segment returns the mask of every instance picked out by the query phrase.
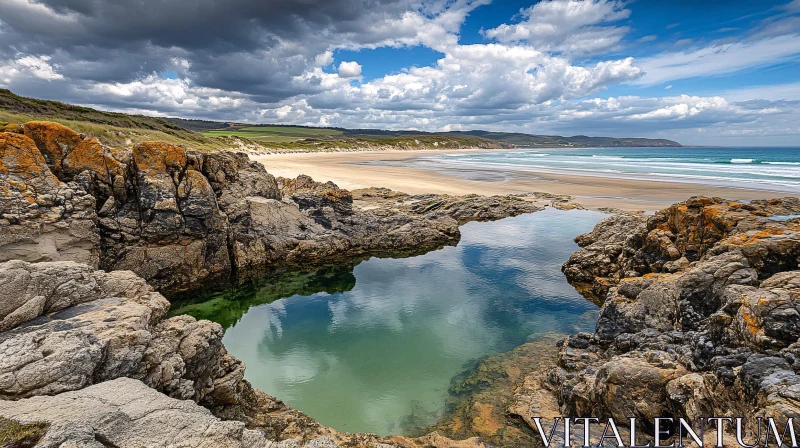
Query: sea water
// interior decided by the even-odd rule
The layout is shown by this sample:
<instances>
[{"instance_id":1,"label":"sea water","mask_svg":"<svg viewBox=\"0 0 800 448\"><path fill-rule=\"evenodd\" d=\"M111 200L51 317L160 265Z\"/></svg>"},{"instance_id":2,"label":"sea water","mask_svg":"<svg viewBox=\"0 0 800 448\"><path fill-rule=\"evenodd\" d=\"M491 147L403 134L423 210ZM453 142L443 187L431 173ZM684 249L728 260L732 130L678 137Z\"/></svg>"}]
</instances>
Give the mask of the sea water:
<instances>
[{"instance_id":1,"label":"sea water","mask_svg":"<svg viewBox=\"0 0 800 448\"><path fill-rule=\"evenodd\" d=\"M602 176L623 179L656 180L701 184L713 186L781 191L800 195L800 148L751 148L733 147L729 148L683 147L650 147L642 148L537 149L502 152L437 155L424 155L409 162L421 168L436 169L456 175L469 175L470 171L481 170L481 180L491 180L493 171L499 180L506 179L510 172L524 173L531 172Z\"/></svg>"},{"instance_id":2,"label":"sea water","mask_svg":"<svg viewBox=\"0 0 800 448\"><path fill-rule=\"evenodd\" d=\"M548 334L593 331L598 309L567 284L559 268L577 247L572 238L591 229L604 215L596 212L549 210L490 223L470 223L462 227L462 241L455 247L448 247L420 256L398 259L370 259L359 264L331 266L308 272L293 272L240 287L173 304L173 315L186 313L220 322L226 329L224 343L230 353L247 363L246 378L259 388L325 424L342 431L405 434L435 422L444 412L451 380L488 355L503 352Z\"/></svg>"}]
</instances>

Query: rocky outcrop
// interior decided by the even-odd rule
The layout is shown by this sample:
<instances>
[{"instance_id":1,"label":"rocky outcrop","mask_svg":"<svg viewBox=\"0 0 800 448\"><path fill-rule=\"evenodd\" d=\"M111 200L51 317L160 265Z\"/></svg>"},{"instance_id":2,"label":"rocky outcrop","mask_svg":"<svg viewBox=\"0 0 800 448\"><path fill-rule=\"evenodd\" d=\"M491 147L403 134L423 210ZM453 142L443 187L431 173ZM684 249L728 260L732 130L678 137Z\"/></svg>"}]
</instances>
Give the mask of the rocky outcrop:
<instances>
[{"instance_id":1,"label":"rocky outcrop","mask_svg":"<svg viewBox=\"0 0 800 448\"><path fill-rule=\"evenodd\" d=\"M11 261L0 265L1 326L5 332L0 334L0 397L11 399L54 394L81 389L89 385L121 377L135 378L176 398L221 403L236 400L235 395L246 387L242 385L244 368L239 361L228 356L221 344L223 331L218 324L182 316L162 321L170 304L131 271L102 272L73 262L34 263Z\"/></svg>"},{"instance_id":2,"label":"rocky outcrop","mask_svg":"<svg viewBox=\"0 0 800 448\"><path fill-rule=\"evenodd\" d=\"M362 206L355 206L353 194L330 183L320 184L305 176L277 181L258 163L250 161L246 155L226 152L201 153L161 142L141 142L129 150L111 149L92 138L51 122L29 122L2 135L2 169L10 173L0 178L4 193L1 225L9 228L0 236L1 259L21 259L29 261L73 260L110 270L132 270L163 292L193 288L201 284L278 266L315 265L375 255L420 253L459 241L458 224L473 220L497 219L537 210L541 207L519 198L470 196L413 196L384 192L365 202L369 194L360 195Z\"/></svg>"},{"instance_id":3,"label":"rocky outcrop","mask_svg":"<svg viewBox=\"0 0 800 448\"><path fill-rule=\"evenodd\" d=\"M461 196L430 194L410 195L384 188L367 188L353 191L353 196L356 203L365 208L373 208L388 207L410 215L426 215L437 214L449 216L457 221L459 225L474 221L492 221L511 216L515 216L526 213L532 213L544 209L544 205L533 201L540 197L534 196L529 201L517 196L484 196L473 194ZM556 200L548 204L555 206Z\"/></svg>"},{"instance_id":4,"label":"rocky outcrop","mask_svg":"<svg viewBox=\"0 0 800 448\"><path fill-rule=\"evenodd\" d=\"M571 256L562 269L568 280L581 292L596 301L603 301L610 287L617 284L622 278L662 272L675 272L700 259L716 244L731 234L741 235L752 229L762 229L769 231L778 224L762 226L758 218L779 215L790 215L800 213L800 199L795 197L751 202L747 204L715 198L698 197L676 204L649 217L641 213L623 213L601 220L592 232L577 237L575 241L582 248ZM774 272L782 268L775 266L770 268Z\"/></svg>"},{"instance_id":5,"label":"rocky outcrop","mask_svg":"<svg viewBox=\"0 0 800 448\"><path fill-rule=\"evenodd\" d=\"M99 263L99 238L95 225L95 199L74 182L64 183L53 175L33 140L20 133L0 133L0 261L19 259L33 262L43 261L73 260L95 266Z\"/></svg>"},{"instance_id":6,"label":"rocky outcrop","mask_svg":"<svg viewBox=\"0 0 800 448\"><path fill-rule=\"evenodd\" d=\"M14 402L0 401L0 416L24 423L40 422L48 425L47 430L36 446L43 447L77 446L84 447L145 447L162 446L224 448L230 447L255 448L335 448L336 444L325 438L314 439L302 445L293 440L278 443L266 439L262 431L246 429L244 423L236 421L221 421L204 408L191 401L181 401L159 393L138 380L126 378L119 378L82 389L53 396L39 396Z\"/></svg>"},{"instance_id":7,"label":"rocky outcrop","mask_svg":"<svg viewBox=\"0 0 800 448\"><path fill-rule=\"evenodd\" d=\"M800 417L800 351L800 219L777 221L767 218L771 215L788 215L800 213L800 199L789 198L745 204L698 196L650 216L623 214L602 220L591 233L575 238L581 247L562 268L568 279L590 298L603 303L595 333L572 336L561 343L557 369L550 373L550 387L558 393L564 414L584 416L638 417L645 423L658 416L693 418L716 415L739 415L749 417L774 417L781 425L790 417Z\"/></svg>"}]
</instances>

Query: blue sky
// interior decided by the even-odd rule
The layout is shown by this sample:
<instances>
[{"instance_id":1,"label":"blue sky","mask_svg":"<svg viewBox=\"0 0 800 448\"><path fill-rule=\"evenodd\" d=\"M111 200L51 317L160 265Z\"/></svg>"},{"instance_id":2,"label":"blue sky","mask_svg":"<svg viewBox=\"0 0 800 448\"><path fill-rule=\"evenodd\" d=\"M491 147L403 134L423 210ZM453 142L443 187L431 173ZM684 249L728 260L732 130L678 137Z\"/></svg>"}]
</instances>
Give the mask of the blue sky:
<instances>
[{"instance_id":1,"label":"blue sky","mask_svg":"<svg viewBox=\"0 0 800 448\"><path fill-rule=\"evenodd\" d=\"M475 129L544 134L634 136L671 138L687 144L800 145L800 1L604 0L307 0L300 2L269 0L198 0L190 11L178 0L164 0L146 11L130 10L130 2L115 0L99 3L86 0L10 0L0 5L0 56L0 84L18 93L138 113L252 122L437 131Z\"/></svg>"}]
</instances>

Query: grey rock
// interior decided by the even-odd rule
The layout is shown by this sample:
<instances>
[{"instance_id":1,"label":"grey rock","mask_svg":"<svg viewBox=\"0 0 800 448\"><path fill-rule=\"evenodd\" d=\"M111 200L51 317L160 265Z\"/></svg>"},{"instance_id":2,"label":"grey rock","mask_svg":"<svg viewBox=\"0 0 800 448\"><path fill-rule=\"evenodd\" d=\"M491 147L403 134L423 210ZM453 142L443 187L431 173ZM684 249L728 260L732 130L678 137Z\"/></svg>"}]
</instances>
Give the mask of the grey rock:
<instances>
[{"instance_id":1,"label":"grey rock","mask_svg":"<svg viewBox=\"0 0 800 448\"><path fill-rule=\"evenodd\" d=\"M204 408L191 401L183 401L168 397L150 388L139 380L120 378L91 386L78 391L68 392L54 396L39 396L14 402L0 401L0 416L24 423L44 422L49 424L49 428L37 445L43 448L56 447L94 447L147 448L159 446L221 448L225 447L260 448L336 448L335 444L327 438L314 439L304 444L297 440L289 440L278 443L267 440L261 431L246 429L244 423L236 421L221 421Z\"/></svg>"},{"instance_id":2,"label":"grey rock","mask_svg":"<svg viewBox=\"0 0 800 448\"><path fill-rule=\"evenodd\" d=\"M559 400L567 413L613 416L635 415L650 419L655 416L695 417L711 415L742 415L748 418L771 416L781 422L800 414L799 402L793 398L800 389L800 273L800 228L796 224L765 219L768 215L798 213L800 202L795 197L743 204L715 198L694 198L661 211L645 221L635 215L622 215L601 221L593 232L576 238L581 247L562 268L569 281L584 295L602 305L595 333L590 338L580 334L567 339L560 349L558 367L550 375L550 385L560 391Z\"/></svg>"}]
</instances>

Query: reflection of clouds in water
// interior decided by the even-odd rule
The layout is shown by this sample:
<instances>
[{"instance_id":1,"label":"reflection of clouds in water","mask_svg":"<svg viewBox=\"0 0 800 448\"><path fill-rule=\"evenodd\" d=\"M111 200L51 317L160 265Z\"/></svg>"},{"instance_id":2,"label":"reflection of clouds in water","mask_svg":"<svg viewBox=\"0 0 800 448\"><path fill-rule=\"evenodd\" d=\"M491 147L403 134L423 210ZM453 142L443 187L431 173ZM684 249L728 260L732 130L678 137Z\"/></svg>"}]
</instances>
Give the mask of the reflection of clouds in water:
<instances>
[{"instance_id":1,"label":"reflection of clouds in water","mask_svg":"<svg viewBox=\"0 0 800 448\"><path fill-rule=\"evenodd\" d=\"M438 339L430 344L441 346L447 354L458 356L479 356L488 344L492 344L497 341L492 335L492 329L481 323L488 302L480 300L463 300L471 295L471 283L475 282L459 258L452 255L459 248L446 248L421 261L411 259L398 260L388 259L377 259L356 267L356 274L359 280L353 290L329 302L332 319L327 331L332 332L384 328L397 333L419 330L423 327Z\"/></svg>"},{"instance_id":2,"label":"reflection of clouds in water","mask_svg":"<svg viewBox=\"0 0 800 448\"><path fill-rule=\"evenodd\" d=\"M305 347L297 347L286 353L277 355L272 358L273 364L271 368L275 371L276 380L295 383L302 383L311 380L321 372L328 369L334 364L338 363L337 357L327 352L317 353L313 353Z\"/></svg>"},{"instance_id":3,"label":"reflection of clouds in water","mask_svg":"<svg viewBox=\"0 0 800 448\"><path fill-rule=\"evenodd\" d=\"M536 336L549 331L571 331L587 329L596 313L594 306L582 299L564 280L559 267L576 246L570 241L576 234L588 231L599 218L591 214L574 214L556 211L546 211L493 223L469 224L462 228L463 240L457 247L449 247L418 257L403 259L371 259L355 267L356 286L350 291L331 295L320 293L309 296L295 296L251 309L225 337L232 353L248 363L247 376L254 384L325 423L354 431L398 432L398 424L415 409L424 414L440 412L451 376L458 374L466 361L504 350L523 342L528 335Z\"/></svg>"},{"instance_id":4,"label":"reflection of clouds in water","mask_svg":"<svg viewBox=\"0 0 800 448\"><path fill-rule=\"evenodd\" d=\"M265 339L272 341L274 337L281 338L283 334L283 327L281 321L281 319L286 317L287 313L286 307L286 303L283 299L266 305L261 307L264 313L264 330L263 335Z\"/></svg>"}]
</instances>

